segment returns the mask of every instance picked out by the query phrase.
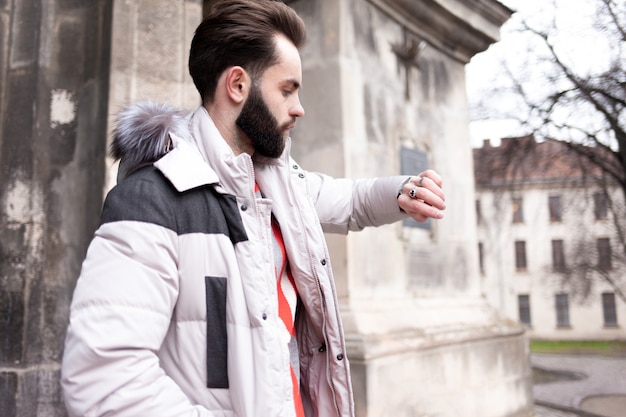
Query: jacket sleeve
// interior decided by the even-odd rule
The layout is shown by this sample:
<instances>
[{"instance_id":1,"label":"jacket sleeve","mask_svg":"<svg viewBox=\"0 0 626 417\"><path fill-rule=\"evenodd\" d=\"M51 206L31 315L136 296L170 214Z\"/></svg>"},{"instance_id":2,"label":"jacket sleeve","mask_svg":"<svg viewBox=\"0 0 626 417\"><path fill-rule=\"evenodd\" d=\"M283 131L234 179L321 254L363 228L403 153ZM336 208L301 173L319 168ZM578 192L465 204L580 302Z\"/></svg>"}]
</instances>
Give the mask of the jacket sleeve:
<instances>
[{"instance_id":1,"label":"jacket sleeve","mask_svg":"<svg viewBox=\"0 0 626 417\"><path fill-rule=\"evenodd\" d=\"M324 231L326 232L346 234L350 231L359 231L366 227L383 225L395 222L406 218L407 214L400 209L397 202L397 194L405 177L401 176L394 176L355 180L345 179L336 179L323 174L310 172L307 175L307 185L309 194L313 201Z\"/></svg>"},{"instance_id":2,"label":"jacket sleeve","mask_svg":"<svg viewBox=\"0 0 626 417\"><path fill-rule=\"evenodd\" d=\"M154 219L173 215L148 185L131 190L113 190L107 198L104 210L112 220L101 225L89 247L73 297L62 365L62 385L69 416L211 416L208 410L192 404L179 387L164 372L156 355L169 326L179 287L177 268L177 233L156 222L129 220L149 211ZM128 199L143 202L129 206Z\"/></svg>"}]
</instances>

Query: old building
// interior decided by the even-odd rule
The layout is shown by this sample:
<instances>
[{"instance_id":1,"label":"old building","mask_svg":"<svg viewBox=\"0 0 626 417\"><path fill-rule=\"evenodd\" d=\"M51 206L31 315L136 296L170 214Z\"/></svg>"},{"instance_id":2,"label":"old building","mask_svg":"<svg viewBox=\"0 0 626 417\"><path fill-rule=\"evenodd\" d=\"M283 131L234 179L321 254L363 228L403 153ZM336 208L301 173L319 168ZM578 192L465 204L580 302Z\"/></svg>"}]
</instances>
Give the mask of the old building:
<instances>
[{"instance_id":1,"label":"old building","mask_svg":"<svg viewBox=\"0 0 626 417\"><path fill-rule=\"evenodd\" d=\"M504 139L499 146L492 146L486 140L481 148L474 150L476 185L476 204L483 293L506 316L527 325L530 337L546 339L595 340L626 339L626 299L626 265L622 234L625 230L624 197L616 183L604 178L601 171L573 151L563 142L548 140L539 143L532 137ZM590 148L589 152L602 153Z\"/></svg>"}]
</instances>

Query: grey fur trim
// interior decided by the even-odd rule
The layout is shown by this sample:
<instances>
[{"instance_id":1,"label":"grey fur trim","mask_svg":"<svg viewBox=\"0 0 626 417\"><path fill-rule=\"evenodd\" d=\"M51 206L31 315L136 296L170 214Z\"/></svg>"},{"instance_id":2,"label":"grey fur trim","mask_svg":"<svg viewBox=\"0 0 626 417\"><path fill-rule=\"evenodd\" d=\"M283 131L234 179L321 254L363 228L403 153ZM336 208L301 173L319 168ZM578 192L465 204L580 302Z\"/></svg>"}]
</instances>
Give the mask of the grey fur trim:
<instances>
[{"instance_id":1,"label":"grey fur trim","mask_svg":"<svg viewBox=\"0 0 626 417\"><path fill-rule=\"evenodd\" d=\"M141 166L154 162L167 153L170 141L169 132L191 142L191 135L189 131L187 116L189 112L166 105L147 101L133 104L123 109L119 114L113 133L113 138L110 148L110 154L116 160L121 160L128 174Z\"/></svg>"}]
</instances>

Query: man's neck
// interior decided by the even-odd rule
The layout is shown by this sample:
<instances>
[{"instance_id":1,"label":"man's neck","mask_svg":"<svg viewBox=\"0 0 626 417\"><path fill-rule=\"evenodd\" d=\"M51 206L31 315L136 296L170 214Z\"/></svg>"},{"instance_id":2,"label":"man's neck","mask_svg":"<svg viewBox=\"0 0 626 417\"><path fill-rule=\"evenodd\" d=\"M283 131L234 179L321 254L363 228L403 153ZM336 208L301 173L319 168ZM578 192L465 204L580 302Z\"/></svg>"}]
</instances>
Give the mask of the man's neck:
<instances>
[{"instance_id":1,"label":"man's neck","mask_svg":"<svg viewBox=\"0 0 626 417\"><path fill-rule=\"evenodd\" d=\"M245 153L253 156L254 149L250 144L248 139L235 124L235 119L217 110L216 106L204 105L209 115L223 138L236 156Z\"/></svg>"}]
</instances>

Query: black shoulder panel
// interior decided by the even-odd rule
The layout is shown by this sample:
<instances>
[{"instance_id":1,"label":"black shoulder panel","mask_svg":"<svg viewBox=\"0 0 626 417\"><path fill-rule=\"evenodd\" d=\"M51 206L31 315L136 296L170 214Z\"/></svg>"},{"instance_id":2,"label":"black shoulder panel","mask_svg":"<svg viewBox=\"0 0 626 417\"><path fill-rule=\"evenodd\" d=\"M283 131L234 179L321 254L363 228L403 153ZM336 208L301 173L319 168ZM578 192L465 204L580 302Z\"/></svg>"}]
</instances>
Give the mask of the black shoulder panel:
<instances>
[{"instance_id":1,"label":"black shoulder panel","mask_svg":"<svg viewBox=\"0 0 626 417\"><path fill-rule=\"evenodd\" d=\"M228 236L233 243L248 240L234 195L218 194L212 186L205 186L179 193L166 178L154 166L148 166L135 172L111 190L105 200L100 224L125 220L145 222L162 226L174 231L179 235L192 233L221 234Z\"/></svg>"}]
</instances>

